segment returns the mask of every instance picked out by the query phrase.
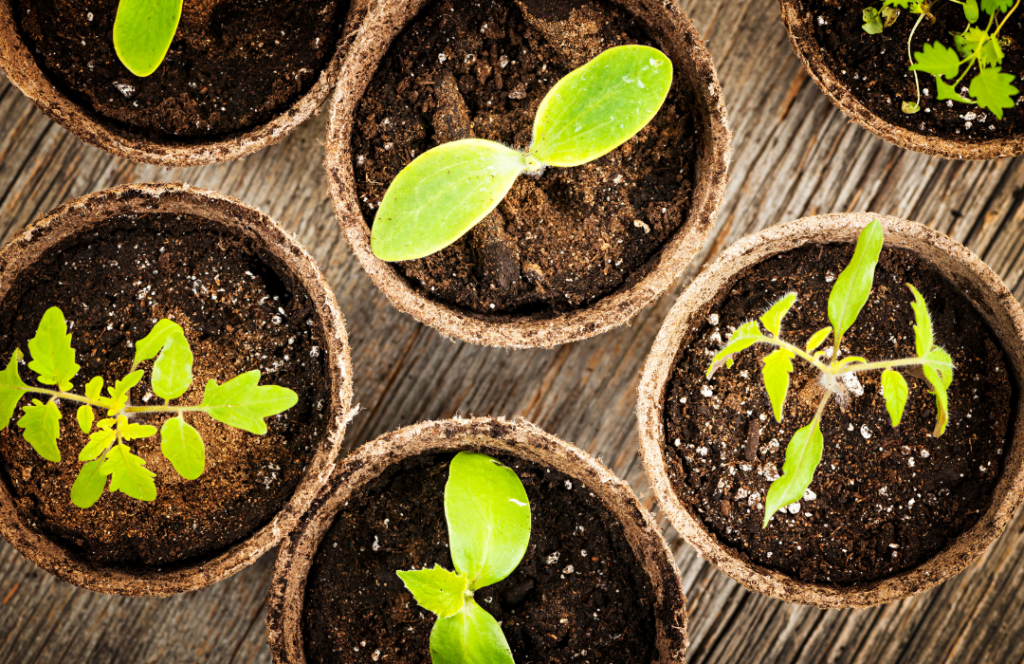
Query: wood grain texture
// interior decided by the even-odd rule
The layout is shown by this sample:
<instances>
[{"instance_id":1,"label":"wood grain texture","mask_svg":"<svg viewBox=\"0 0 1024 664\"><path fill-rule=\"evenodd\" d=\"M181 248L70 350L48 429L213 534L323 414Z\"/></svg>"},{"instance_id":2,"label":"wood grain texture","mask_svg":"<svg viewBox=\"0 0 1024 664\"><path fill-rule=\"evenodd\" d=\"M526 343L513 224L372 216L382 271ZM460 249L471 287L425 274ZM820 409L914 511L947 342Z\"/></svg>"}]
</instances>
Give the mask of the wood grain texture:
<instances>
[{"instance_id":1,"label":"wood grain texture","mask_svg":"<svg viewBox=\"0 0 1024 664\"><path fill-rule=\"evenodd\" d=\"M558 349L508 352L448 341L393 310L354 261L334 221L321 164L325 119L319 115L278 145L234 163L171 171L128 163L84 145L49 120L0 76L0 241L5 241L31 220L69 198L119 183L153 180L185 181L236 196L270 214L305 244L324 269L347 318L354 363L356 400L364 408L349 428L346 443L350 449L392 429L426 419L463 415L521 416L596 455L630 483L646 505L654 507L639 464L633 411L639 370L666 311L701 264L741 236L774 223L824 211L869 210L914 219L946 233L976 251L1024 300L1024 160L956 164L896 149L849 122L833 108L800 67L779 20L777 3L767 0L682 0L681 4L706 39L718 65L735 140L730 183L717 228L694 263L674 289L627 326L591 340ZM665 526L680 567L690 607L690 663L748 663L1023 662L1024 654L1024 518L1017 517L986 555L957 578L917 598L866 611L826 611L787 604L749 593L700 559ZM23 560L8 544L0 542L0 664L270 662L263 635L264 599L273 564L272 553L231 579L205 590L169 599L131 599L102 596L61 583Z\"/></svg>"}]
</instances>

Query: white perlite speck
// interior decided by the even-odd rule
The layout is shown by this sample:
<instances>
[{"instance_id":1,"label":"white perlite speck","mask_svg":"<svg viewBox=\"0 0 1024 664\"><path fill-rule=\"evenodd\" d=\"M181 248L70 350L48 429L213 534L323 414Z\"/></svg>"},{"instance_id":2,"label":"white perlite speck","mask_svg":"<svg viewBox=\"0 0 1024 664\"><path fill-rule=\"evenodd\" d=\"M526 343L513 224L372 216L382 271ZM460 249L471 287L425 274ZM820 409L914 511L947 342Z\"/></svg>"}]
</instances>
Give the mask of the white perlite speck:
<instances>
[{"instance_id":1,"label":"white perlite speck","mask_svg":"<svg viewBox=\"0 0 1024 664\"><path fill-rule=\"evenodd\" d=\"M816 500L816 493L811 490L811 489L807 488L804 493L803 500L808 501L812 501Z\"/></svg>"},{"instance_id":2,"label":"white perlite speck","mask_svg":"<svg viewBox=\"0 0 1024 664\"><path fill-rule=\"evenodd\" d=\"M572 574L575 570L574 571L574 566L570 564L566 566L563 570L564 575L565 574Z\"/></svg>"},{"instance_id":3,"label":"white perlite speck","mask_svg":"<svg viewBox=\"0 0 1024 664\"><path fill-rule=\"evenodd\" d=\"M872 437L872 433L869 427L866 424L861 426L860 431L861 434L864 439L869 439Z\"/></svg>"},{"instance_id":4,"label":"white perlite speck","mask_svg":"<svg viewBox=\"0 0 1024 664\"><path fill-rule=\"evenodd\" d=\"M790 514L795 515L799 513L801 508L800 502L791 503L787 508Z\"/></svg>"},{"instance_id":5,"label":"white perlite speck","mask_svg":"<svg viewBox=\"0 0 1024 664\"><path fill-rule=\"evenodd\" d=\"M839 381L856 397L861 397L864 393L864 389L856 374L851 373L838 374Z\"/></svg>"},{"instance_id":6,"label":"white perlite speck","mask_svg":"<svg viewBox=\"0 0 1024 664\"><path fill-rule=\"evenodd\" d=\"M560 557L560 552L557 551L547 556L546 561L548 565L556 564Z\"/></svg>"},{"instance_id":7,"label":"white perlite speck","mask_svg":"<svg viewBox=\"0 0 1024 664\"><path fill-rule=\"evenodd\" d=\"M708 323L713 326L717 326L719 323L719 316L717 313L713 313L708 316Z\"/></svg>"},{"instance_id":8,"label":"white perlite speck","mask_svg":"<svg viewBox=\"0 0 1024 664\"><path fill-rule=\"evenodd\" d=\"M714 394L712 388L708 385L703 385L701 388L701 394L705 397L710 397Z\"/></svg>"}]
</instances>

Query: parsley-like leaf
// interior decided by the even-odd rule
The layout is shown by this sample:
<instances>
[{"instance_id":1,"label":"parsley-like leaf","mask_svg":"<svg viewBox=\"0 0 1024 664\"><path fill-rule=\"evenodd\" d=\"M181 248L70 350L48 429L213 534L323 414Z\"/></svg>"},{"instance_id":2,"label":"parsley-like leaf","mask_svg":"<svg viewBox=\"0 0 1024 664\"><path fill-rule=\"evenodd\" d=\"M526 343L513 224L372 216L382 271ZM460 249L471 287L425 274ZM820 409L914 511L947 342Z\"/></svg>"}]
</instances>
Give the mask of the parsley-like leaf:
<instances>
[{"instance_id":1,"label":"parsley-like leaf","mask_svg":"<svg viewBox=\"0 0 1024 664\"><path fill-rule=\"evenodd\" d=\"M258 386L261 374L260 370L253 370L238 376L220 385L214 380L210 380L206 386L203 401L201 405L212 418L230 426L255 434L262 435L268 431L264 418L278 414L294 406L298 400L296 393L289 389L276 385Z\"/></svg>"},{"instance_id":2,"label":"parsley-like leaf","mask_svg":"<svg viewBox=\"0 0 1024 664\"><path fill-rule=\"evenodd\" d=\"M950 79L956 78L959 73L960 65L960 58L956 51L938 42L924 44L922 50L914 54L914 64L909 67L910 71L921 71L937 77L944 77Z\"/></svg>"},{"instance_id":3,"label":"parsley-like leaf","mask_svg":"<svg viewBox=\"0 0 1024 664\"><path fill-rule=\"evenodd\" d=\"M776 421L781 423L784 404L788 390L790 378L793 368L792 359L794 355L791 351L785 348L778 348L764 358L762 373L765 387L770 399Z\"/></svg>"},{"instance_id":4,"label":"parsley-like leaf","mask_svg":"<svg viewBox=\"0 0 1024 664\"><path fill-rule=\"evenodd\" d=\"M51 401L44 403L37 399L33 399L32 404L24 407L24 414L16 424L24 430L23 435L39 455L51 462L61 462L61 457L57 442L60 436L60 426L61 414L59 408Z\"/></svg>"},{"instance_id":5,"label":"parsley-like leaf","mask_svg":"<svg viewBox=\"0 0 1024 664\"><path fill-rule=\"evenodd\" d=\"M771 333L777 339L780 335L782 320L789 311L797 299L797 293L793 292L789 292L775 303L761 316L760 320L766 330Z\"/></svg>"},{"instance_id":6,"label":"parsley-like leaf","mask_svg":"<svg viewBox=\"0 0 1024 664\"><path fill-rule=\"evenodd\" d=\"M28 365L31 370L37 373L39 382L48 385L57 385L60 390L67 391L72 389L71 381L81 368L75 361L75 351L71 345L71 335L68 331L64 315L58 307L52 307L45 312L37 329L36 335L27 343L32 360Z\"/></svg>"},{"instance_id":7,"label":"parsley-like leaf","mask_svg":"<svg viewBox=\"0 0 1024 664\"><path fill-rule=\"evenodd\" d=\"M133 454L127 445L119 444L108 451L106 460L101 467L101 472L110 475L110 492L119 491L135 499L146 501L154 501L157 493L154 481L155 473L147 469L145 460Z\"/></svg>"},{"instance_id":8,"label":"parsley-like leaf","mask_svg":"<svg viewBox=\"0 0 1024 664\"><path fill-rule=\"evenodd\" d=\"M1004 109L1014 108L1013 96L1019 93L1018 88L1013 85L1015 79L1014 75L1003 73L999 67L988 67L981 70L977 75L972 78L969 88L970 94L976 99L979 106L986 108L996 115L999 120L1003 118Z\"/></svg>"}]
</instances>

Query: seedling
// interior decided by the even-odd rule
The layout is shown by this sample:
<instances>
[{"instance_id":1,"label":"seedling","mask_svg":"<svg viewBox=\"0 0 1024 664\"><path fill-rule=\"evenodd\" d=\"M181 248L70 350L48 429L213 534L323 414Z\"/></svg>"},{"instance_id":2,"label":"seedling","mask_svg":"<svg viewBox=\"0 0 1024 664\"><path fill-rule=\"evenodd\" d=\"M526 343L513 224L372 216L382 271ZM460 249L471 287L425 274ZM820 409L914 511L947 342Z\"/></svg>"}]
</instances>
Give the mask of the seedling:
<instances>
[{"instance_id":1,"label":"seedling","mask_svg":"<svg viewBox=\"0 0 1024 664\"><path fill-rule=\"evenodd\" d=\"M764 528L779 510L802 499L822 458L823 442L820 423L825 407L833 397L844 404L849 396L843 377L861 372L881 370L882 392L893 427L897 427L901 421L909 394L908 383L898 369L917 367L935 394L937 415L933 436L938 437L945 432L948 421L948 390L953 378L953 362L948 352L934 343L931 318L924 299L912 284L907 285L914 299L911 305L915 315L915 357L873 362L853 354L840 360L840 344L869 298L877 262L883 243L882 226L876 218L860 232L852 259L836 280L828 299L828 315L831 325L815 332L802 347L783 340L780 335L783 319L797 299L798 293L789 292L762 314L759 320L749 321L737 328L726 345L713 359L707 374L708 379L723 365L731 368L736 354L756 344L766 344L776 348L763 359L762 375L776 421L781 422L795 356L801 358L820 372L819 380L825 390L810 424L796 431L787 447L782 476L772 483L765 500ZM831 334L832 348L820 349Z\"/></svg>"},{"instance_id":2,"label":"seedling","mask_svg":"<svg viewBox=\"0 0 1024 664\"><path fill-rule=\"evenodd\" d=\"M461 451L453 459L445 489L444 502L454 573L437 564L431 569L397 571L398 575L421 607L437 615L430 637L429 648L433 664L515 664L500 624L474 601L473 592L507 578L520 563L528 547L531 528L531 510L524 487L514 471L485 455Z\"/></svg>"},{"instance_id":3,"label":"seedling","mask_svg":"<svg viewBox=\"0 0 1024 664\"><path fill-rule=\"evenodd\" d=\"M31 359L27 367L36 373L38 384L55 386L55 390L25 384L18 372L24 354L16 348L6 368L0 374L0 430L7 428L22 397L30 394L41 395L23 407L23 415L17 422L26 440L43 459L59 464L62 458L56 441L61 437L59 400L80 403L75 420L82 431L90 438L77 457L83 464L70 492L73 504L84 509L95 505L109 482L109 492L119 491L138 500L153 501L156 497L155 473L147 469L145 460L131 452L129 441L155 436L156 427L132 421L135 416L145 414L173 414L160 428L161 452L184 479L195 480L205 469L205 447L198 431L185 421L185 412L204 413L224 424L261 436L268 431L264 418L286 411L297 403L296 393L284 387L258 385L261 374L258 370L249 371L221 384L211 379L206 385L203 399L199 406L168 405L185 394L193 383L193 354L180 325L166 318L156 323L149 334L137 342L131 371L102 394L105 380L98 375L86 383L83 394L72 393L72 381L80 371L64 315L58 307L45 311L34 337L27 343ZM137 367L155 358L151 370L151 391L165 402L160 406L132 405L129 392L142 380L145 371ZM105 417L95 422L97 409Z\"/></svg>"},{"instance_id":4,"label":"seedling","mask_svg":"<svg viewBox=\"0 0 1024 664\"><path fill-rule=\"evenodd\" d=\"M119 0L113 31L113 42L117 56L129 71L139 77L147 77L156 71L165 59L177 30L182 12L183 0Z\"/></svg>"},{"instance_id":5,"label":"seedling","mask_svg":"<svg viewBox=\"0 0 1024 664\"><path fill-rule=\"evenodd\" d=\"M1002 71L1001 67L1004 56L1003 46L1009 42L999 34L1007 21L1020 4L1021 0L979 0L958 0L949 0L962 6L966 21L963 32L953 34L954 48L950 48L939 42L925 43L920 51L913 53L912 43L915 32L923 20L936 23L932 8L938 0L883 0L881 9L869 7L862 10L863 30L869 34L879 34L897 20L901 9L917 16L907 42L907 52L910 63L909 70L913 72L917 96L915 101L903 101L901 110L908 115L921 111L921 90L918 71L935 76L937 100L975 104L992 112L998 119L1002 119L1004 110L1015 106L1013 96L1020 92L1013 84L1016 76ZM969 86L961 87L966 77L973 72ZM982 12L989 18L980 22Z\"/></svg>"},{"instance_id":6,"label":"seedling","mask_svg":"<svg viewBox=\"0 0 1024 664\"><path fill-rule=\"evenodd\" d=\"M373 254L384 261L404 261L426 257L452 244L495 210L521 174L540 176L547 167L574 167L598 159L628 141L651 121L663 104L672 81L672 62L659 50L644 46L633 45L610 48L560 80L542 100L535 117L532 147L525 153L495 142L471 138L444 143L418 156L395 177L376 213L371 236Z\"/></svg>"}]
</instances>

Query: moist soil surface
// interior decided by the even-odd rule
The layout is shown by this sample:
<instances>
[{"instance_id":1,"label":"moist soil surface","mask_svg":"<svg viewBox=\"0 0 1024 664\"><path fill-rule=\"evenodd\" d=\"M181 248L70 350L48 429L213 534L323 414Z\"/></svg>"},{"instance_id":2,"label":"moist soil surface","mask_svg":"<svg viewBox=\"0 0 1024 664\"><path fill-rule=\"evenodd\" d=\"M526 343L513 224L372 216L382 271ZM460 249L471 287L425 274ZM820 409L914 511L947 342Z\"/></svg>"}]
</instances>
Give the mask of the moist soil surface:
<instances>
[{"instance_id":1,"label":"moist soil surface","mask_svg":"<svg viewBox=\"0 0 1024 664\"><path fill-rule=\"evenodd\" d=\"M972 105L936 99L935 77L920 72L919 77L922 92L920 113L907 115L900 110L903 101L915 101L917 96L913 73L908 68L907 41L918 17L904 10L893 24L877 36L863 32L862 8L870 6L881 7L881 2L852 4L835 0L801 0L799 4L805 19L809 20L815 37L832 72L864 106L891 124L925 135L962 140L982 141L1019 135L1024 131L1024 112L1020 109L1021 97L1015 97L1016 107L1005 109L1002 121L988 110ZM925 43L939 42L954 49L953 34L962 33L967 26L962 6L953 2L935 2L932 8L936 21L934 26L924 19L914 34L913 51L919 53ZM1021 77L1024 73L1024 23L1019 12L1011 16L1000 34L1010 39L1004 49L1003 71L1017 77L1015 85L1022 90ZM956 89L970 98L960 87L967 86L977 72L976 67ZM978 24L983 28L987 25L988 15L983 12Z\"/></svg>"},{"instance_id":2,"label":"moist soil surface","mask_svg":"<svg viewBox=\"0 0 1024 664\"><path fill-rule=\"evenodd\" d=\"M312 87L335 52L349 4L348 0L186 0L177 34L161 67L148 78L136 77L122 64L115 53L112 35L118 0L13 0L15 21L26 46L51 82L76 102L117 126L152 139L185 139L208 140L248 130L269 121L286 110Z\"/></svg>"},{"instance_id":3,"label":"moist soil surface","mask_svg":"<svg viewBox=\"0 0 1024 664\"><path fill-rule=\"evenodd\" d=\"M943 437L932 438L936 415L935 401L924 378L907 369L902 372L909 385L909 399L899 428L892 427L880 387L880 372L863 372L847 384L848 400L845 410L832 398L820 423L824 441L823 459L803 500L775 515L767 529L762 530L765 492L783 468L786 447L796 430L809 423L824 393L815 370L797 357L781 425L775 421L761 375L762 359L771 349L760 345L739 353L732 369L720 368L710 381L704 378L712 357L740 324L758 315L789 290L800 296L783 322L782 338L802 347L814 332L828 325L827 300L834 281L852 256L852 244L811 246L774 257L747 271L702 312L698 329L682 345L666 391L665 413L669 472L676 493L719 539L755 563L809 582L846 586L882 579L921 564L974 524L988 505L1002 469L1017 396L1007 360L992 331L955 287L909 252L886 249L882 251L869 301L843 340L840 356L861 355L872 361L916 356L909 282L921 291L933 316L935 342L951 354L956 367L949 391L949 425Z\"/></svg>"},{"instance_id":4,"label":"moist soil surface","mask_svg":"<svg viewBox=\"0 0 1024 664\"><path fill-rule=\"evenodd\" d=\"M622 147L588 165L565 169L550 168L538 178L522 176L495 213L451 246L427 258L395 264L398 270L427 297L478 313L503 315L550 314L581 308L644 277L651 269L650 261L665 242L688 218L697 149L690 93L676 74L668 99L652 123ZM639 20L610 2L587 0L487 0L477 3L436 0L393 42L357 110L351 145L358 193L364 219L371 222L390 182L414 157L439 144L466 137L489 139L526 151L531 145L534 114L547 91L562 77L612 46L638 43L656 46Z\"/></svg>"},{"instance_id":5,"label":"moist soil surface","mask_svg":"<svg viewBox=\"0 0 1024 664\"><path fill-rule=\"evenodd\" d=\"M16 347L25 352L45 310L56 305L65 313L81 370L73 382L77 394L97 374L109 385L129 372L136 343L163 317L182 325L194 354L194 384L175 405L199 405L208 379L222 382L255 368L263 373L260 384L278 384L298 392L298 405L267 420L269 432L261 437L228 427L198 412L185 415L205 441L206 467L198 480L185 481L161 454L159 435L129 443L156 475L157 499L150 503L106 491L93 508L84 511L71 504L70 489L82 465L76 458L88 440L75 423L75 403L60 402L62 435L59 441L62 463L51 463L38 456L13 424L0 433L0 470L25 520L87 560L126 567L164 568L208 558L249 536L271 520L290 499L329 424L329 382L324 333L312 302L289 269L251 240L220 230L201 218L154 214L114 217L101 229L56 248L23 275L0 306L0 359L5 367ZM145 362L143 380L130 394L134 405L161 405L149 386L151 362ZM167 415L142 415L135 420L159 428ZM32 386L36 375L22 363L20 375Z\"/></svg>"},{"instance_id":6,"label":"moist soil surface","mask_svg":"<svg viewBox=\"0 0 1024 664\"><path fill-rule=\"evenodd\" d=\"M475 592L476 601L501 624L517 664L619 663L646 664L653 660L656 622L652 587L626 540L619 522L588 488L560 473L520 459L490 453L517 472L531 501L532 527L529 548L518 568L505 580ZM339 513L320 546L310 570L302 621L309 664L380 662L430 664L428 638L436 617L418 606L395 572L439 565L453 570L442 498L452 454L420 455L393 465L359 492Z\"/></svg>"}]
</instances>

